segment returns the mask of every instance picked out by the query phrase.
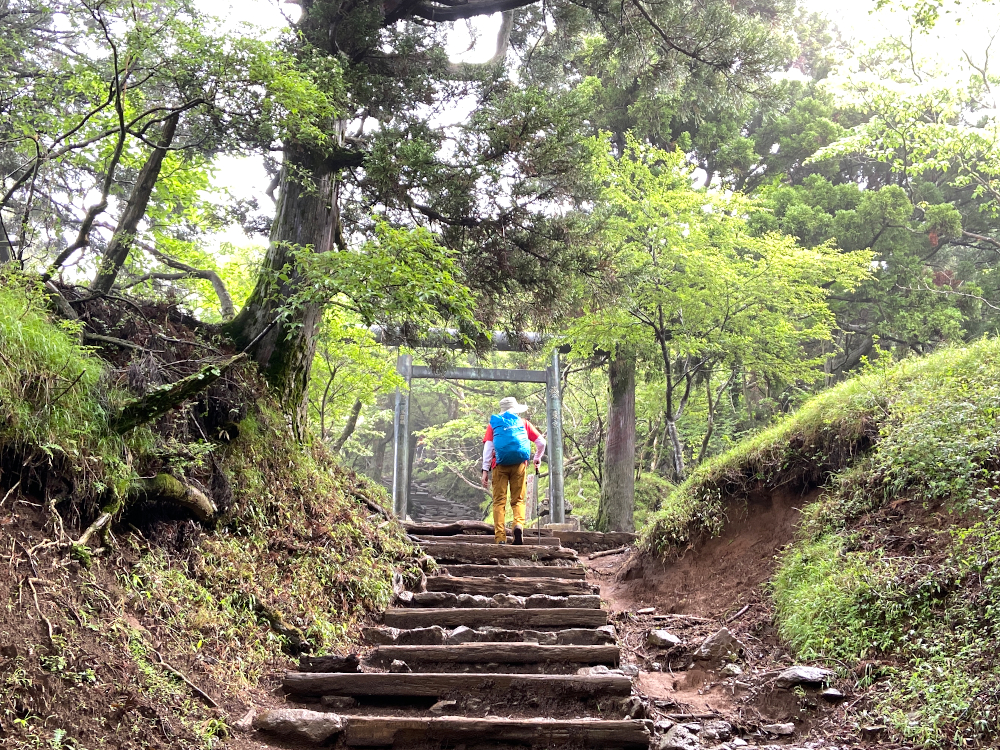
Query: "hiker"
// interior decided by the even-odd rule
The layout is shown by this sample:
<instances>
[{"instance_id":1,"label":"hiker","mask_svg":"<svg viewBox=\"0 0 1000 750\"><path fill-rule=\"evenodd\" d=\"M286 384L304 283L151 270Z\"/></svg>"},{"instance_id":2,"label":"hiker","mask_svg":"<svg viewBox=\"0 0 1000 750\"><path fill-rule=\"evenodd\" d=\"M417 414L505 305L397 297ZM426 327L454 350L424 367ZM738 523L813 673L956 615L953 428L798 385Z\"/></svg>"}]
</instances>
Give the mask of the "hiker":
<instances>
[{"instance_id":1,"label":"hiker","mask_svg":"<svg viewBox=\"0 0 1000 750\"><path fill-rule=\"evenodd\" d=\"M530 442L534 441L536 448L534 463L537 471L546 447L545 439L530 422L518 416L528 409L527 405L519 404L515 397L505 397L500 400L498 415L492 415L484 437L482 483L484 489L488 488L491 468L493 483L493 513L496 544L506 544L505 516L508 486L510 490L510 501L513 518L514 545L523 545L523 529L525 513L526 468L530 457Z\"/></svg>"}]
</instances>

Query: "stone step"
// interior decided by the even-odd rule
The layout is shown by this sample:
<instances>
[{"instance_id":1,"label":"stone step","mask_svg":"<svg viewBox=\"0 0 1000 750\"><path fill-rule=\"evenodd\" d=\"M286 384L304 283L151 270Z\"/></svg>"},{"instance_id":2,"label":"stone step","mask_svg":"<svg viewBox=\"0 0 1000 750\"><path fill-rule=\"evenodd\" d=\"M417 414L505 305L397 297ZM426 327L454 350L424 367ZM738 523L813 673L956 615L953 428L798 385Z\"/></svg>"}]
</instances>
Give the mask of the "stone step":
<instances>
[{"instance_id":1,"label":"stone step","mask_svg":"<svg viewBox=\"0 0 1000 750\"><path fill-rule=\"evenodd\" d=\"M402 630L395 628L367 627L362 630L362 638L368 645L442 645L450 643L477 642L511 643L516 642L533 642L545 645L602 645L615 643L615 630L611 624L597 628L570 628L552 631L542 630L516 630L493 627L470 628L463 626L453 629L445 629L438 626Z\"/></svg>"},{"instance_id":2,"label":"stone step","mask_svg":"<svg viewBox=\"0 0 1000 750\"><path fill-rule=\"evenodd\" d=\"M487 578L483 577L466 577L432 576L427 579L426 586L429 592L463 593L487 596L504 593L519 596L530 596L536 594L543 594L551 596L564 596L596 593L600 588L583 580L571 580L547 578L509 578L505 576Z\"/></svg>"},{"instance_id":3,"label":"stone step","mask_svg":"<svg viewBox=\"0 0 1000 750\"><path fill-rule=\"evenodd\" d=\"M384 613L383 624L389 627L406 628L416 628L437 625L444 628L489 626L519 629L553 629L602 626L608 624L608 613L601 609L576 608L528 609L476 608L391 608Z\"/></svg>"},{"instance_id":4,"label":"stone step","mask_svg":"<svg viewBox=\"0 0 1000 750\"><path fill-rule=\"evenodd\" d=\"M440 542L446 539L448 543L463 544L471 544L503 546L512 546L512 531L508 536L507 545L498 545L492 535L471 535L467 534L450 536L445 537L428 535L409 535L419 543L430 542ZM560 547L562 543L557 536L537 536L525 532L523 538L524 545L536 545Z\"/></svg>"},{"instance_id":5,"label":"stone step","mask_svg":"<svg viewBox=\"0 0 1000 750\"><path fill-rule=\"evenodd\" d=\"M497 673L457 674L423 673L314 673L288 672L283 679L283 686L288 693L298 696L321 696L325 695L357 697L376 696L411 697L441 697L453 694L464 696L487 693L498 696L511 695L520 698L542 694L579 698L627 696L631 694L631 680L623 675L524 675Z\"/></svg>"},{"instance_id":6,"label":"stone step","mask_svg":"<svg viewBox=\"0 0 1000 750\"><path fill-rule=\"evenodd\" d=\"M514 743L536 747L552 748L567 745L601 748L648 748L651 734L651 722L623 720L572 719L517 719L450 717L420 718L388 716L343 716L345 724L344 741L347 747L404 747L417 744L454 747L457 742L474 746L478 743L495 746L504 743Z\"/></svg>"},{"instance_id":7,"label":"stone step","mask_svg":"<svg viewBox=\"0 0 1000 750\"><path fill-rule=\"evenodd\" d=\"M619 659L619 650L617 646L609 645L584 646L566 645L541 645L534 643L462 643L453 645L378 646L368 659L371 663L387 665L396 660L403 661L412 669L421 664L451 665L494 664L567 665L599 665L616 666Z\"/></svg>"},{"instance_id":8,"label":"stone step","mask_svg":"<svg viewBox=\"0 0 1000 750\"><path fill-rule=\"evenodd\" d=\"M586 568L577 566L572 567L564 566L536 565L474 565L448 564L438 568L436 575L450 575L454 577L490 577L505 575L510 578L553 578L583 580L586 578Z\"/></svg>"},{"instance_id":9,"label":"stone step","mask_svg":"<svg viewBox=\"0 0 1000 750\"><path fill-rule=\"evenodd\" d=\"M456 563L483 564L499 563L499 561L516 559L540 562L562 560L578 562L578 554L572 549L547 545L505 545L453 542L424 541L419 544L426 553L439 562Z\"/></svg>"}]
</instances>

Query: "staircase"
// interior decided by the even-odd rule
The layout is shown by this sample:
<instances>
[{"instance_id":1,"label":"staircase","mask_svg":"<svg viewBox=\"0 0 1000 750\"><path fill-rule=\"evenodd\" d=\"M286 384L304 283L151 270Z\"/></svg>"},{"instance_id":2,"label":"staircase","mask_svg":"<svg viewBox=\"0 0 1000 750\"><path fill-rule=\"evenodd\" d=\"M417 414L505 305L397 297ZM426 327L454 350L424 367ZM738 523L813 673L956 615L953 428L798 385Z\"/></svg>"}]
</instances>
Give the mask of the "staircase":
<instances>
[{"instance_id":1,"label":"staircase","mask_svg":"<svg viewBox=\"0 0 1000 750\"><path fill-rule=\"evenodd\" d=\"M404 592L379 626L365 629L364 638L373 648L358 667L357 660L321 657L302 660L309 670L287 674L283 686L292 701L307 702L328 729L313 734L317 742L349 747L442 748L560 747L573 748L649 748L652 723L641 719L643 704L632 696L632 681L618 669L619 650L596 588L587 582L576 551L563 545L559 536L531 537L524 546L494 545L490 525L468 521L449 524L407 524L409 533L438 564L420 593ZM308 712L285 711L305 719ZM266 721L254 725L269 729Z\"/></svg>"}]
</instances>

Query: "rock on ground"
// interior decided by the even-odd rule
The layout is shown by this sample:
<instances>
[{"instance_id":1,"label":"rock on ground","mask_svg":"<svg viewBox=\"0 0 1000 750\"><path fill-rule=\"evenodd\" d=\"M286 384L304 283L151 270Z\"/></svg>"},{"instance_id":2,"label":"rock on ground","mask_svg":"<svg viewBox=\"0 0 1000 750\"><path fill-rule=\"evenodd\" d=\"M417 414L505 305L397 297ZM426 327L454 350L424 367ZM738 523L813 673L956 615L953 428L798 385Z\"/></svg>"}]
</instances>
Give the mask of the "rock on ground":
<instances>
[{"instance_id":1,"label":"rock on ground","mask_svg":"<svg viewBox=\"0 0 1000 750\"><path fill-rule=\"evenodd\" d=\"M776 686L785 688L800 684L815 684L822 683L833 677L835 673L831 670L817 667L803 666L794 666L782 671L777 677L775 681Z\"/></svg>"},{"instance_id":2,"label":"rock on ground","mask_svg":"<svg viewBox=\"0 0 1000 750\"><path fill-rule=\"evenodd\" d=\"M339 715L300 709L274 709L258 714L253 721L253 727L259 731L319 743L324 742L343 730L343 721Z\"/></svg>"},{"instance_id":3,"label":"rock on ground","mask_svg":"<svg viewBox=\"0 0 1000 750\"><path fill-rule=\"evenodd\" d=\"M707 637L694 654L695 660L710 661L720 660L730 656L736 656L743 650L743 646L730 632L727 628L723 628Z\"/></svg>"},{"instance_id":4,"label":"rock on ground","mask_svg":"<svg viewBox=\"0 0 1000 750\"><path fill-rule=\"evenodd\" d=\"M655 647L670 647L681 644L682 640L677 636L664 629L654 629L647 635L647 645Z\"/></svg>"}]
</instances>

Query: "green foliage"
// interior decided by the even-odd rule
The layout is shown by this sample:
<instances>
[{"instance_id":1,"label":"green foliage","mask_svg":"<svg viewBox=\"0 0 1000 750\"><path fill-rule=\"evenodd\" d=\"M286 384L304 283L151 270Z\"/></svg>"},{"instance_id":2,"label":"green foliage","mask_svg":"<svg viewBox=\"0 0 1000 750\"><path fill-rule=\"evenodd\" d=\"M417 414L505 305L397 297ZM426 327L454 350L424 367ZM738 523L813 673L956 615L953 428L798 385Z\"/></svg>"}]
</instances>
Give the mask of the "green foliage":
<instances>
[{"instance_id":1,"label":"green foliage","mask_svg":"<svg viewBox=\"0 0 1000 750\"><path fill-rule=\"evenodd\" d=\"M224 450L221 461L234 493L233 520L217 534L202 539L191 562L183 562L161 550L148 549L123 584L136 595L136 610L164 615L170 624L170 648L178 652L210 655L219 680L240 687L257 687L283 653L296 648L288 635L273 631L261 611L276 613L300 631L315 651L334 651L356 635L358 622L369 613L386 607L393 596L392 578L397 569L409 578L420 575L414 567L415 552L396 525L365 509L356 498L360 495L384 503L384 491L339 468L320 445L309 451L297 446L280 417L264 409L240 422L240 437Z\"/></svg>"},{"instance_id":2,"label":"green foliage","mask_svg":"<svg viewBox=\"0 0 1000 750\"><path fill-rule=\"evenodd\" d=\"M109 400L117 397L104 391L105 364L79 343L79 324L50 320L43 290L27 278L9 272L0 277L0 448L26 457L32 455L64 465L84 481L83 492L91 496L104 494L124 495L133 477L125 442L108 428Z\"/></svg>"},{"instance_id":3,"label":"green foliage","mask_svg":"<svg viewBox=\"0 0 1000 750\"><path fill-rule=\"evenodd\" d=\"M395 228L380 220L376 225L373 237L356 250L345 248L338 252L318 254L305 247L298 252L296 261L306 281L301 290L289 303L289 307L310 302L319 302L353 313L365 323L407 321L454 323L471 332L477 330L473 312L473 299L467 287L462 284L453 253L440 245L428 230Z\"/></svg>"}]
</instances>

